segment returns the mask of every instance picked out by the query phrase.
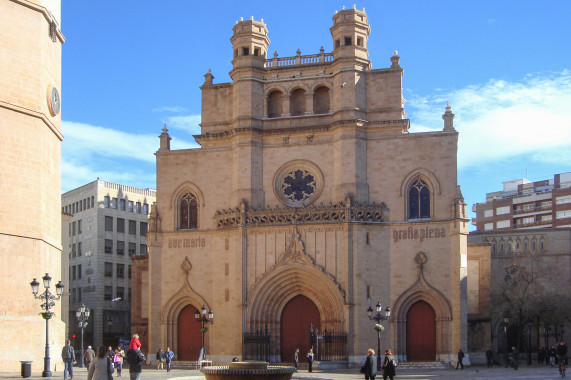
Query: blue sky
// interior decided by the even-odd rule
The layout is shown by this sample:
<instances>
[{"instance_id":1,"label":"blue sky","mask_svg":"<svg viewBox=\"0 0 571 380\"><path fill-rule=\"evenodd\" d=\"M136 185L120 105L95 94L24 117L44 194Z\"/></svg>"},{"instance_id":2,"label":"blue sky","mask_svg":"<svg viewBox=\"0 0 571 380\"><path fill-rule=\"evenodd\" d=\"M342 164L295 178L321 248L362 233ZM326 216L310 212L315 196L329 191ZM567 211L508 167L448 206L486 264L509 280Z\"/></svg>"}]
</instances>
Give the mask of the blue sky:
<instances>
[{"instance_id":1,"label":"blue sky","mask_svg":"<svg viewBox=\"0 0 571 380\"><path fill-rule=\"evenodd\" d=\"M62 191L68 191L98 178L137 187L156 187L154 152L159 148L158 136L165 122L171 136L173 149L196 147L192 134L199 133L202 77L210 67L216 83L229 82L232 54L230 40L233 24L241 18L263 19L269 29L270 53L277 51L280 57L294 56L298 47L302 54L316 54L322 45L327 53L333 49L330 28L334 11L354 4L334 1L194 1L110 0L90 1L62 0L62 31L67 41L63 46L62 81ZM411 132L441 129L445 103L450 101L460 136L458 180L468 204L485 201L485 193L500 190L502 181L525 177L531 180L552 179L553 173L571 172L571 0L551 0L546 2L505 0L493 1L390 1L373 0L356 2L357 9L365 8L371 27L368 48L373 68L388 68L393 50L398 50L404 72L405 109L411 121Z\"/></svg>"}]
</instances>

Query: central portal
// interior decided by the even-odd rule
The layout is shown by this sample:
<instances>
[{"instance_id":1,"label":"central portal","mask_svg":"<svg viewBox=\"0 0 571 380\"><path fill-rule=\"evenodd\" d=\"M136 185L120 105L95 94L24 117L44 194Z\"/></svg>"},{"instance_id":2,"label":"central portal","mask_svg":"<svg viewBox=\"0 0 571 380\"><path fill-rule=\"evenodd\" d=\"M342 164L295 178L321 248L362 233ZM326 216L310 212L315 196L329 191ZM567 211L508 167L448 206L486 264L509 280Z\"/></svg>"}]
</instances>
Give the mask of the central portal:
<instances>
[{"instance_id":1,"label":"central portal","mask_svg":"<svg viewBox=\"0 0 571 380\"><path fill-rule=\"evenodd\" d=\"M320 320L320 314L317 307L308 297L301 295L297 295L290 300L283 309L281 317L281 362L293 362L295 349L299 347L299 358L300 362L304 362L307 353L310 347L310 328L321 330Z\"/></svg>"}]
</instances>

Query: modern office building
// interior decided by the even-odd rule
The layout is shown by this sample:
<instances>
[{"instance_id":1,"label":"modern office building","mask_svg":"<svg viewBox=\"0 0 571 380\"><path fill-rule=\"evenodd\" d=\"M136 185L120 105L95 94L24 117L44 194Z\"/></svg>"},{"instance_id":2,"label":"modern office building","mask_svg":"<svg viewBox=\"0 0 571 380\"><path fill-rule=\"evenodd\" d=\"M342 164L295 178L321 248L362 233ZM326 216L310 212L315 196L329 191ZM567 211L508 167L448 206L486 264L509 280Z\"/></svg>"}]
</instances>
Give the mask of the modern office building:
<instances>
[{"instance_id":1,"label":"modern office building","mask_svg":"<svg viewBox=\"0 0 571 380\"><path fill-rule=\"evenodd\" d=\"M74 312L83 304L91 310L90 320L84 334L85 345L97 346L101 344L114 345L122 338L128 339L130 335L131 257L148 255L147 233L149 213L157 195L153 189L144 189L98 180L65 193L61 196L62 212L64 218L62 231L64 246L64 253L68 260L66 282L69 286L69 335L76 335L76 349L80 346L79 338L80 332Z\"/></svg>"},{"instance_id":2,"label":"modern office building","mask_svg":"<svg viewBox=\"0 0 571 380\"><path fill-rule=\"evenodd\" d=\"M542 228L561 227L571 227L571 172L557 174L551 179L532 182L526 179L520 179L503 182L503 190L486 194L486 201L482 203L477 203L472 206L472 211L477 214L471 223L477 227L477 231L486 231L508 229Z\"/></svg>"},{"instance_id":3,"label":"modern office building","mask_svg":"<svg viewBox=\"0 0 571 380\"><path fill-rule=\"evenodd\" d=\"M0 272L0 368L3 372L20 370L20 360L33 360L33 371L42 371L45 356L46 322L41 315L40 300L34 299L30 283L35 277L40 283L47 272L51 278L50 291L55 294L55 285L61 278L67 291L67 284L61 276L61 219L60 206L61 184L61 115L60 110L62 45L65 40L61 30L60 0L1 0L0 6L0 193L0 261L2 265ZM52 372L63 365L59 354L64 343L65 326L62 321L61 302L56 301L50 312L48 341L52 359L48 369ZM39 294L46 291L42 283Z\"/></svg>"},{"instance_id":4,"label":"modern office building","mask_svg":"<svg viewBox=\"0 0 571 380\"><path fill-rule=\"evenodd\" d=\"M330 53L323 49L311 55L267 56L270 44L266 23L256 20L240 20L233 26L230 83L215 83L213 73L207 70L203 84L201 133L195 136L200 149L170 150L170 134L164 127L157 153L157 202L149 221L149 259L133 260L133 331L140 334L145 353L170 345L179 360L197 360L203 335L208 356L216 362L228 362L233 357L290 362L297 347L304 354L313 346L319 361L352 366L363 361L367 347L377 347L379 337L367 312L378 302L392 310L382 335L382 348L391 347L401 361L453 361L459 348L466 350L466 289L467 223L465 205L457 181L458 134L453 125L454 113L446 106L442 130L414 134L404 109L402 74L398 52L387 53L387 67L374 69L368 57L369 23L364 9L342 9L332 16ZM213 310L213 322L202 329L195 312Z\"/></svg>"}]
</instances>

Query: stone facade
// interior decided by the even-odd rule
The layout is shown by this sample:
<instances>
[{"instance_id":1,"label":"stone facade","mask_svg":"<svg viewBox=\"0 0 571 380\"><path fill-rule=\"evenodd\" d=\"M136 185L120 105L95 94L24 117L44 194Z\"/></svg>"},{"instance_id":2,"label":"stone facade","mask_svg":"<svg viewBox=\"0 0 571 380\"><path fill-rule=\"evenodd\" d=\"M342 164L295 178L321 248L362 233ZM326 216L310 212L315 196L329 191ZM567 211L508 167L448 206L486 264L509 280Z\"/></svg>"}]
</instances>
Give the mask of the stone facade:
<instances>
[{"instance_id":1,"label":"stone facade","mask_svg":"<svg viewBox=\"0 0 571 380\"><path fill-rule=\"evenodd\" d=\"M102 344L116 346L119 339L128 340L130 336L131 258L139 256L147 256L147 239L148 219L151 206L156 201L156 192L151 189L144 189L98 180L64 193L61 197L63 220L62 239L64 246L65 266L62 270L67 274L66 280L69 285L69 306L65 310L69 315L69 333L79 337L81 332L76 323L75 311L83 304L91 310L88 326L84 331L84 346L90 345L97 347ZM80 349L80 342L78 338L75 343L76 348Z\"/></svg>"},{"instance_id":2,"label":"stone facade","mask_svg":"<svg viewBox=\"0 0 571 380\"><path fill-rule=\"evenodd\" d=\"M35 278L40 281L47 271L52 277L51 291L55 294L55 285L61 278L61 220L60 207L61 135L59 105L59 92L61 88L61 50L64 40L60 28L60 1L7 0L0 2L0 110L0 160L1 172L0 189L2 193L0 200L0 259L3 264L0 277L0 367L4 371L20 370L20 360L33 360L33 371L41 370L44 356L46 323L39 314L42 310L39 301L34 299L29 283ZM60 354L64 341L65 328L60 310L61 302L57 300L54 308L55 316L49 321L49 342L52 356L51 369L62 366Z\"/></svg>"},{"instance_id":3,"label":"stone facade","mask_svg":"<svg viewBox=\"0 0 571 380\"><path fill-rule=\"evenodd\" d=\"M231 357L254 358L248 341L259 332L269 339L262 358L290 363L294 347L308 348L310 331L325 338L314 340L320 361L338 361L352 365L362 361L368 347L377 347L377 335L366 311L379 301L393 309L390 321L383 321L382 348L391 347L401 360L453 361L459 346L467 352L466 303L467 223L464 200L457 184L457 133L453 127L451 107L446 107L443 132L409 133L410 124L403 107L401 58L394 51L389 68L373 69L366 50L369 31L366 12L348 8L333 15L333 52L283 58L266 58L269 42L267 26L260 20L240 20L232 30L233 58L232 83L215 84L209 70L202 88L202 132L195 137L200 149L171 150L168 132L165 125L157 154L157 204L150 219L149 259L133 261L133 311L133 330L144 337L142 350L152 353L160 347L171 346L178 358L196 360L200 339L199 327L192 314L203 306L215 312L204 338L207 354L216 362L230 361ZM417 321L430 324L433 331L420 339L413 331ZM418 356L421 344L430 346L428 359ZM428 317L419 317L418 307L428 307ZM334 348L328 335L338 337Z\"/></svg>"}]
</instances>

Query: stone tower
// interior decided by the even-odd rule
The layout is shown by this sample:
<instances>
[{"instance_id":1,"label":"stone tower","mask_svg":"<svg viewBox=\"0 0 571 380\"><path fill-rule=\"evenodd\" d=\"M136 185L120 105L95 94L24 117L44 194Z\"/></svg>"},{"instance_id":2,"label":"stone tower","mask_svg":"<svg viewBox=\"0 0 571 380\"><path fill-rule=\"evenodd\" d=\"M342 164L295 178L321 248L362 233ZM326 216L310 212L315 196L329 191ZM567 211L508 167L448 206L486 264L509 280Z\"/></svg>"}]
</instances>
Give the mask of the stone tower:
<instances>
[{"instance_id":1,"label":"stone tower","mask_svg":"<svg viewBox=\"0 0 571 380\"><path fill-rule=\"evenodd\" d=\"M67 281L60 276L62 259L60 194L61 184L61 142L63 138L60 123L61 51L64 40L60 27L60 0L29 0L23 1L8 0L0 2L0 110L0 170L0 260L3 264L0 270L0 287L2 294L0 301L0 367L4 371L17 371L20 367L20 360L33 360L33 371L41 370L44 356L45 334L45 322L40 315L40 301L34 299L29 283L36 277L39 282L46 272L52 276L51 291L55 294L55 284L60 280ZM65 326L62 321L61 300L51 309L55 314L49 323L49 338L52 372L56 365L61 368L60 352L64 342Z\"/></svg>"}]
</instances>

